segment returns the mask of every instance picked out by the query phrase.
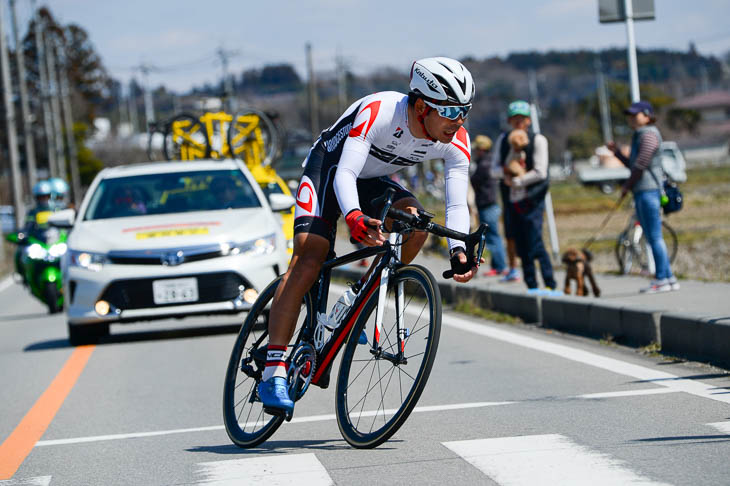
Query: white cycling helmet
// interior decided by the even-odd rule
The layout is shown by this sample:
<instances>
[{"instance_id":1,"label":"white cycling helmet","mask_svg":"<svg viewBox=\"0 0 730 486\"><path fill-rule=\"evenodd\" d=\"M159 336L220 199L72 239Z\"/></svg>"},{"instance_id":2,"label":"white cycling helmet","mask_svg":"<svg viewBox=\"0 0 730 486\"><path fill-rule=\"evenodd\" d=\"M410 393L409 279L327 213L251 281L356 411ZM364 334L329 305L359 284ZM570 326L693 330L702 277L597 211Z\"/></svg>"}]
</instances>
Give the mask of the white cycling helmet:
<instances>
[{"instance_id":1,"label":"white cycling helmet","mask_svg":"<svg viewBox=\"0 0 730 486\"><path fill-rule=\"evenodd\" d=\"M413 63L410 78L410 90L431 100L444 101L460 105L465 105L472 102L475 91L474 83L471 74L459 61L445 57L434 57L417 60Z\"/></svg>"}]
</instances>

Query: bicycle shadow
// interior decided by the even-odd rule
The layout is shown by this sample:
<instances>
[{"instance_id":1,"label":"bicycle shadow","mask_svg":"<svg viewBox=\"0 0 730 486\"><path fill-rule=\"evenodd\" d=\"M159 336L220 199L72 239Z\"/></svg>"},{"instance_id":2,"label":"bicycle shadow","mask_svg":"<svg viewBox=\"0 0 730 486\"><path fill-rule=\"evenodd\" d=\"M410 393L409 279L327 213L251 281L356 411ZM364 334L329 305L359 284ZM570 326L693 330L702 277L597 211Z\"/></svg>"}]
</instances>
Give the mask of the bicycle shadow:
<instances>
[{"instance_id":1,"label":"bicycle shadow","mask_svg":"<svg viewBox=\"0 0 730 486\"><path fill-rule=\"evenodd\" d=\"M210 446L198 446L185 449L186 452L202 452L220 455L249 455L272 454L284 454L300 450L338 451L354 449L343 439L324 439L322 440L270 440L254 448L249 449L241 448L233 444ZM387 445L382 445L377 448L379 450L391 450L395 447L387 447ZM403 441L390 439L387 443Z\"/></svg>"}]
</instances>

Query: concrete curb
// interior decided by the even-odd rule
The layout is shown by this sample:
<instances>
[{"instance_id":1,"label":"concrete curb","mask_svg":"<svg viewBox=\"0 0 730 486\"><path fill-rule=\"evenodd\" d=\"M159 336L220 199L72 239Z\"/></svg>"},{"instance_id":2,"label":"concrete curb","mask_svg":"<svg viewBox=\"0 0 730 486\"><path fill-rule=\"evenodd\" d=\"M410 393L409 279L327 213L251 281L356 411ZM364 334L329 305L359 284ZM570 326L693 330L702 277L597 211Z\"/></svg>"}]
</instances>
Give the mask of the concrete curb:
<instances>
[{"instance_id":1,"label":"concrete curb","mask_svg":"<svg viewBox=\"0 0 730 486\"><path fill-rule=\"evenodd\" d=\"M439 286L443 303L453 304L460 300L467 300L481 307L521 318L524 322L569 333L600 339L610 339L622 344L637 347L659 344L663 352L671 355L730 368L730 318L712 319L702 316L674 313L657 309L646 309L572 296L550 297L536 296L496 289L460 285L450 281L439 281ZM363 275L362 271L335 269L332 276L355 281Z\"/></svg>"}]
</instances>

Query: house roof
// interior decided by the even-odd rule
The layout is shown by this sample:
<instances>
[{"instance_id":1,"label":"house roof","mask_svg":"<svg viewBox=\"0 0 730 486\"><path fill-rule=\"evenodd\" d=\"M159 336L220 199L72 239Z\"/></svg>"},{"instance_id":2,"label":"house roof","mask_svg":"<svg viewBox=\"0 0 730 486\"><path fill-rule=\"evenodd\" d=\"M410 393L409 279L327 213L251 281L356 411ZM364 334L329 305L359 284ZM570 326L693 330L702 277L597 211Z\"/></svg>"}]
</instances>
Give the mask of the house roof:
<instances>
[{"instance_id":1,"label":"house roof","mask_svg":"<svg viewBox=\"0 0 730 486\"><path fill-rule=\"evenodd\" d=\"M675 106L680 108L693 109L715 108L724 107L730 107L730 91L715 90L703 93L678 101Z\"/></svg>"}]
</instances>

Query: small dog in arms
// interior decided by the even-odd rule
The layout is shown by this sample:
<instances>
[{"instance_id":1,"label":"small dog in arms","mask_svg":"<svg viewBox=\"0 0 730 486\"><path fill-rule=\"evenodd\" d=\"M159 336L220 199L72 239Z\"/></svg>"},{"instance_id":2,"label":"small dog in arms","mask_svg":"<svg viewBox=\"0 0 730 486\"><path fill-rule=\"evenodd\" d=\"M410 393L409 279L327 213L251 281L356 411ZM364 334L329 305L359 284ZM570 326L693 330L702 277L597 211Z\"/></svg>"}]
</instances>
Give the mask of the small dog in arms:
<instances>
[{"instance_id":1,"label":"small dog in arms","mask_svg":"<svg viewBox=\"0 0 730 486\"><path fill-rule=\"evenodd\" d=\"M596 297L600 297L600 290L595 279L590 263L593 259L592 253L586 249L578 250L570 247L563 255L562 261L566 266L566 270L564 292L566 295L571 294L571 281L575 280L576 284L576 295L581 296L588 296L588 290L586 277L590 282L593 292Z\"/></svg>"}]
</instances>

